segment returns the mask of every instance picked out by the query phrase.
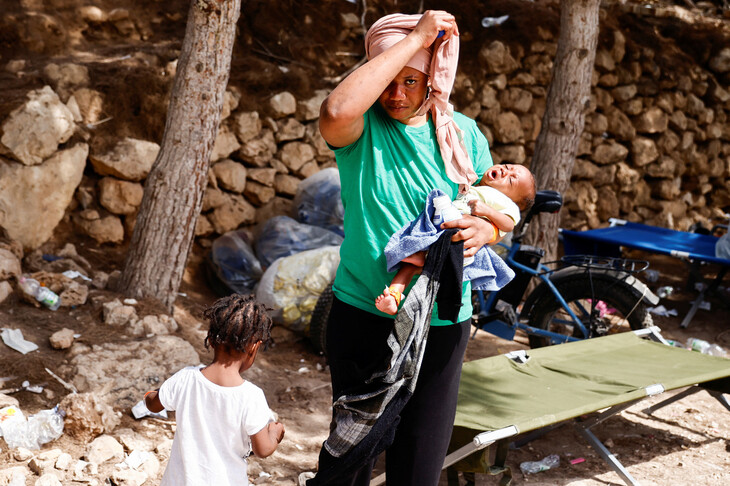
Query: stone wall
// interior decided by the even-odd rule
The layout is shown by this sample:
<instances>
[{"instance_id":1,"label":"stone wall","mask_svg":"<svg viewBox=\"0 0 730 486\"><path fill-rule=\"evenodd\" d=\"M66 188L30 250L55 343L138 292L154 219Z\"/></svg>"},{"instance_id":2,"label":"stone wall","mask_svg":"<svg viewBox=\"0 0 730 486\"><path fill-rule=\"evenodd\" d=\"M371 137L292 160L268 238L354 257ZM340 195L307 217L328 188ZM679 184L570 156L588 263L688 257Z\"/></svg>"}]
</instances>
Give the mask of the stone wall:
<instances>
[{"instance_id":1,"label":"stone wall","mask_svg":"<svg viewBox=\"0 0 730 486\"><path fill-rule=\"evenodd\" d=\"M686 231L693 222L709 224L730 210L730 98L727 82L730 77L730 47L719 48L704 61L668 65L658 61L663 53L628 40L620 29L604 29L596 56L591 101L562 216L562 226L575 230L604 226L612 216ZM35 249L50 238L53 230L65 216L80 231L101 243L119 244L129 239L141 200L143 183L160 148L155 142L123 137L106 150L93 151L93 127L104 123L104 107L116 101L89 87L89 72L84 66L73 64L48 64L42 73L49 86L27 93L27 100L0 123L0 189L0 218L0 225L27 249ZM299 181L336 162L317 130L318 107L328 92L322 89L300 100L288 91L277 92L255 110L239 108L240 96L233 85L227 92L221 127L214 147L202 211L195 233L202 243L235 228L254 224L277 214L289 213ZM495 162L506 161L529 165L541 124L557 41L554 34L540 28L528 46L496 40L485 43L479 52L477 69L458 74L453 99L457 109L475 119L489 140ZM174 61L164 69L171 80L175 69ZM23 69L10 61L5 70Z\"/></svg>"}]
</instances>

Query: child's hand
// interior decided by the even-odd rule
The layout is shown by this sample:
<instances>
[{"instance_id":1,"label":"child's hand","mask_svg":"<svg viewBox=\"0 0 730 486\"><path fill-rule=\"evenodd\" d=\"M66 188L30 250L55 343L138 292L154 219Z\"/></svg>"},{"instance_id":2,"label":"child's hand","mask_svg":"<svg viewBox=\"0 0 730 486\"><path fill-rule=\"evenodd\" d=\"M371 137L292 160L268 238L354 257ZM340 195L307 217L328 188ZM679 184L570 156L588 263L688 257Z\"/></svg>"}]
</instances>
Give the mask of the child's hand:
<instances>
[{"instance_id":1,"label":"child's hand","mask_svg":"<svg viewBox=\"0 0 730 486\"><path fill-rule=\"evenodd\" d=\"M283 424L279 422L272 422L268 424L269 432L272 441L276 441L277 444L281 442L285 434L285 429Z\"/></svg>"},{"instance_id":2,"label":"child's hand","mask_svg":"<svg viewBox=\"0 0 730 486\"><path fill-rule=\"evenodd\" d=\"M471 215L482 217L487 217L487 213L489 212L489 207L482 201L474 199L469 201L467 203L470 208Z\"/></svg>"}]
</instances>

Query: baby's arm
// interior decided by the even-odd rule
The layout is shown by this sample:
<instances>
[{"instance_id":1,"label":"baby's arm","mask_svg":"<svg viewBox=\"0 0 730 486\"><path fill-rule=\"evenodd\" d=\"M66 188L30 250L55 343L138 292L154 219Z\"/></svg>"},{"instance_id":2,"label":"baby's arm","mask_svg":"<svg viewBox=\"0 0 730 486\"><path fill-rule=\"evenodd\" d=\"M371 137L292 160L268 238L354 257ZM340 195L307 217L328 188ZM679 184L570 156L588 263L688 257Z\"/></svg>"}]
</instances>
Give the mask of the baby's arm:
<instances>
[{"instance_id":1,"label":"baby's arm","mask_svg":"<svg viewBox=\"0 0 730 486\"><path fill-rule=\"evenodd\" d=\"M159 398L159 395L157 390L154 391L151 391L146 393L144 397L146 407L150 411L154 413L160 413L164 408Z\"/></svg>"},{"instance_id":2,"label":"baby's arm","mask_svg":"<svg viewBox=\"0 0 730 486\"><path fill-rule=\"evenodd\" d=\"M284 437L285 431L283 424L276 422L269 422L267 426L251 437L252 448L255 455L262 458L267 457L273 453Z\"/></svg>"},{"instance_id":3,"label":"baby's arm","mask_svg":"<svg viewBox=\"0 0 730 486\"><path fill-rule=\"evenodd\" d=\"M471 214L475 216L486 218L488 219L502 231L507 232L513 231L515 224L514 220L509 216L496 210L480 200L470 200L468 203L471 210Z\"/></svg>"}]
</instances>

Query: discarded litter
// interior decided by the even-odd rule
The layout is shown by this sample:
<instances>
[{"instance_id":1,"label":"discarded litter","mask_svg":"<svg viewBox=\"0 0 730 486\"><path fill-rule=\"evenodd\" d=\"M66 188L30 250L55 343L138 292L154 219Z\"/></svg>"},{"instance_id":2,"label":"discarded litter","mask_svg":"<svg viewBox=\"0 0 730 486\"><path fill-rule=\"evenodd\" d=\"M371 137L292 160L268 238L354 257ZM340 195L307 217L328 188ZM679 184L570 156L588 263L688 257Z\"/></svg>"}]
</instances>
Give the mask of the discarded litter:
<instances>
[{"instance_id":1,"label":"discarded litter","mask_svg":"<svg viewBox=\"0 0 730 486\"><path fill-rule=\"evenodd\" d=\"M37 345L24 339L21 329L15 329L3 328L1 335L3 342L9 347L23 354L27 354L27 353L38 349Z\"/></svg>"},{"instance_id":2,"label":"discarded litter","mask_svg":"<svg viewBox=\"0 0 730 486\"><path fill-rule=\"evenodd\" d=\"M570 464L573 465L579 464L580 463L585 462L585 458L579 457L581 458L577 458L570 460Z\"/></svg>"},{"instance_id":3,"label":"discarded litter","mask_svg":"<svg viewBox=\"0 0 730 486\"><path fill-rule=\"evenodd\" d=\"M25 420L4 421L2 424L2 430L5 441L10 449L21 447L33 450L38 450L44 444L53 441L62 435L64 424L64 414L57 406L49 410L43 410Z\"/></svg>"},{"instance_id":4,"label":"discarded litter","mask_svg":"<svg viewBox=\"0 0 730 486\"><path fill-rule=\"evenodd\" d=\"M666 309L663 305L659 305L659 306L647 308L649 313L657 315L666 317L673 316L679 315L676 309Z\"/></svg>"},{"instance_id":5,"label":"discarded litter","mask_svg":"<svg viewBox=\"0 0 730 486\"><path fill-rule=\"evenodd\" d=\"M88 281L92 281L92 279L81 273L77 271L73 270L67 270L61 274L71 279L77 278L81 278L83 280Z\"/></svg>"},{"instance_id":6,"label":"discarded litter","mask_svg":"<svg viewBox=\"0 0 730 486\"><path fill-rule=\"evenodd\" d=\"M18 285L26 294L35 298L39 302L51 310L55 311L59 308L61 301L60 296L50 289L40 284L37 280L24 276L19 279Z\"/></svg>"},{"instance_id":7,"label":"discarded litter","mask_svg":"<svg viewBox=\"0 0 730 486\"><path fill-rule=\"evenodd\" d=\"M506 21L509 17L509 15L506 15L498 17L484 17L481 22L482 27L489 28L495 26L500 25Z\"/></svg>"},{"instance_id":8,"label":"discarded litter","mask_svg":"<svg viewBox=\"0 0 730 486\"><path fill-rule=\"evenodd\" d=\"M164 409L158 413L151 412L146 406L144 400L141 400L133 406L131 410L133 415L135 419L140 419L147 416L155 418L168 419L167 411Z\"/></svg>"},{"instance_id":9,"label":"discarded litter","mask_svg":"<svg viewBox=\"0 0 730 486\"><path fill-rule=\"evenodd\" d=\"M143 464L152 456L151 452L144 451L140 451L135 449L127 456L124 462L130 469L136 470Z\"/></svg>"},{"instance_id":10,"label":"discarded litter","mask_svg":"<svg viewBox=\"0 0 730 486\"><path fill-rule=\"evenodd\" d=\"M673 293L673 287L669 286L663 286L657 289L657 294L659 298L665 298L669 296Z\"/></svg>"},{"instance_id":11,"label":"discarded litter","mask_svg":"<svg viewBox=\"0 0 730 486\"><path fill-rule=\"evenodd\" d=\"M646 280L653 283L654 282L658 281L658 279L660 275L659 271L651 269L649 269L644 271L644 273Z\"/></svg>"},{"instance_id":12,"label":"discarded litter","mask_svg":"<svg viewBox=\"0 0 730 486\"><path fill-rule=\"evenodd\" d=\"M687 349L700 352L704 354L721 357L726 357L727 353L722 347L718 345L698 338L691 337L687 340L686 345Z\"/></svg>"},{"instance_id":13,"label":"discarded litter","mask_svg":"<svg viewBox=\"0 0 730 486\"><path fill-rule=\"evenodd\" d=\"M14 422L24 422L26 419L24 414L18 407L14 406L7 406L3 408L0 408L0 436L4 435L3 434L2 429L4 425L8 425Z\"/></svg>"},{"instance_id":14,"label":"discarded litter","mask_svg":"<svg viewBox=\"0 0 730 486\"><path fill-rule=\"evenodd\" d=\"M26 380L22 382L21 386L22 386L24 390L34 393L38 393L36 394L42 393L44 386L40 385L30 385L29 381Z\"/></svg>"},{"instance_id":15,"label":"discarded litter","mask_svg":"<svg viewBox=\"0 0 730 486\"><path fill-rule=\"evenodd\" d=\"M531 461L521 462L520 467L521 471L525 474L532 474L543 471L555 468L559 465L560 459L557 454L552 454L539 461Z\"/></svg>"}]
</instances>

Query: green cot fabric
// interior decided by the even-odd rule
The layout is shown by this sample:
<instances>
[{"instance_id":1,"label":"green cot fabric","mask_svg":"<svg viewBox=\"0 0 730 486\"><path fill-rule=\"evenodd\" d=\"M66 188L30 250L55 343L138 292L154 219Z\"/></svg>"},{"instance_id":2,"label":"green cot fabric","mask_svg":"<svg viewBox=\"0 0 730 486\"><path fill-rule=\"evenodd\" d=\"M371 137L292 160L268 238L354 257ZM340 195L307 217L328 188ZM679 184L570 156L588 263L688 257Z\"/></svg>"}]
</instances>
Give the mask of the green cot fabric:
<instances>
[{"instance_id":1,"label":"green cot fabric","mask_svg":"<svg viewBox=\"0 0 730 486\"><path fill-rule=\"evenodd\" d=\"M470 429L476 433L494 430L513 425L522 433L646 396L645 388L658 383L668 390L719 379L730 375L730 359L705 355L651 341L629 332L526 351L530 358L527 363L520 364L502 355L465 363L462 371L455 427Z\"/></svg>"}]
</instances>

